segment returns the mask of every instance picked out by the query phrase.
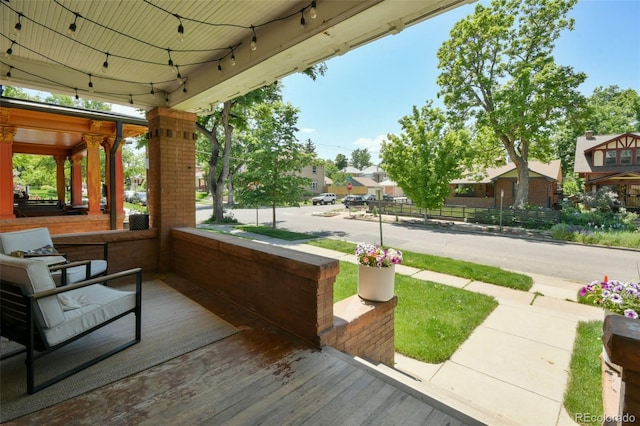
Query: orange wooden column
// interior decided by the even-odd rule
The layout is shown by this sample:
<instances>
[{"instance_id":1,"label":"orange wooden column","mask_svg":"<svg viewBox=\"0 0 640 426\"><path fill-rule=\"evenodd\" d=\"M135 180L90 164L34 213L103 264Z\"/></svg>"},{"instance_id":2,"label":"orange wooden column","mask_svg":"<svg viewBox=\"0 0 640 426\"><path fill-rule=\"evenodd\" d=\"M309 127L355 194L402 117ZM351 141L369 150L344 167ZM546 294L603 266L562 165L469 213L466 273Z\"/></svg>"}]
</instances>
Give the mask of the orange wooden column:
<instances>
[{"instance_id":1,"label":"orange wooden column","mask_svg":"<svg viewBox=\"0 0 640 426\"><path fill-rule=\"evenodd\" d=\"M13 207L14 200L13 193L13 173L12 150L13 139L16 132L16 127L12 126L0 126L0 219L11 219L15 218Z\"/></svg>"},{"instance_id":2,"label":"orange wooden column","mask_svg":"<svg viewBox=\"0 0 640 426\"><path fill-rule=\"evenodd\" d=\"M102 143L105 153L105 159L104 163L105 171L105 179L104 183L106 186L106 203L105 210L106 212L110 211L112 204L112 200L110 199L111 191L110 185L111 181L111 163L110 159L111 153L111 148L113 144L113 141L107 138L105 138Z\"/></svg>"},{"instance_id":3,"label":"orange wooden column","mask_svg":"<svg viewBox=\"0 0 640 426\"><path fill-rule=\"evenodd\" d=\"M70 157L71 163L71 205L76 206L82 205L82 163L83 157L80 155L75 155Z\"/></svg>"},{"instance_id":4,"label":"orange wooden column","mask_svg":"<svg viewBox=\"0 0 640 426\"><path fill-rule=\"evenodd\" d=\"M59 202L64 203L65 201L65 195L66 191L65 184L66 179L65 178L65 173L64 169L66 157L64 156L55 156L56 166L57 166L56 173L56 185L57 195Z\"/></svg>"},{"instance_id":5,"label":"orange wooden column","mask_svg":"<svg viewBox=\"0 0 640 426\"><path fill-rule=\"evenodd\" d=\"M87 147L87 187L89 204L88 202L88 214L92 215L103 214L100 208L101 190L101 174L99 153L103 137L98 135L84 135L83 138L85 140Z\"/></svg>"}]
</instances>

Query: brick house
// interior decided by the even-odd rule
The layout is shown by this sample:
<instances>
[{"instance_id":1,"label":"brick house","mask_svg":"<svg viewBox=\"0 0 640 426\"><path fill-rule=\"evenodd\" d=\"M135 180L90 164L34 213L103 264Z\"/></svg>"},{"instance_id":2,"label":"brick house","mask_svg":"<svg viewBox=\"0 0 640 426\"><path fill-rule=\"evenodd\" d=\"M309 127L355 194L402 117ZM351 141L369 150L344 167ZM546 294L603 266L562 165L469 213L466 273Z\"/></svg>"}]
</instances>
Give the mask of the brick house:
<instances>
[{"instance_id":1,"label":"brick house","mask_svg":"<svg viewBox=\"0 0 640 426\"><path fill-rule=\"evenodd\" d=\"M515 199L517 187L517 171L514 163L509 163L503 166L487 169L484 177L478 180L471 176L451 181L452 193L445 201L445 205L461 205L473 207L497 207L500 203L501 193L505 194L502 203L507 206L512 205ZM548 163L544 163L536 161L529 161L529 204L549 208L561 200L562 169L560 160L555 160Z\"/></svg>"},{"instance_id":2,"label":"brick house","mask_svg":"<svg viewBox=\"0 0 640 426\"><path fill-rule=\"evenodd\" d=\"M584 181L585 191L595 191L602 187L607 186L617 193L622 205L631 210L640 210L640 133L630 133L607 135L595 135L588 130L584 136L577 137L576 144L574 170Z\"/></svg>"}]
</instances>

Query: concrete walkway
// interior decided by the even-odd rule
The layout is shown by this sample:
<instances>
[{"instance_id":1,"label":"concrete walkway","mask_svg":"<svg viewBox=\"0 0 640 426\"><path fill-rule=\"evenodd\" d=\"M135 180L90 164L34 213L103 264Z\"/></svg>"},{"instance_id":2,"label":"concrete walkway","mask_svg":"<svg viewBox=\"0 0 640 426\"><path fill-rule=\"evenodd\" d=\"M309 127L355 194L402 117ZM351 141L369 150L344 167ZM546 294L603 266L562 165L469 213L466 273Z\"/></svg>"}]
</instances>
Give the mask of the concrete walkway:
<instances>
[{"instance_id":1,"label":"concrete walkway","mask_svg":"<svg viewBox=\"0 0 640 426\"><path fill-rule=\"evenodd\" d=\"M493 296L500 304L448 360L441 364L426 364L396 353L395 369L382 366L373 366L436 399L491 425L503 424L528 425L576 425L563 408L563 396L568 380L569 365L578 322L603 319L603 310L574 302L578 291L584 283L571 282L541 275L531 275L535 283L529 292L514 290L494 285L399 265L395 272L402 274ZM355 256L299 243L284 243L280 240L258 237L262 241L345 261L356 263Z\"/></svg>"}]
</instances>

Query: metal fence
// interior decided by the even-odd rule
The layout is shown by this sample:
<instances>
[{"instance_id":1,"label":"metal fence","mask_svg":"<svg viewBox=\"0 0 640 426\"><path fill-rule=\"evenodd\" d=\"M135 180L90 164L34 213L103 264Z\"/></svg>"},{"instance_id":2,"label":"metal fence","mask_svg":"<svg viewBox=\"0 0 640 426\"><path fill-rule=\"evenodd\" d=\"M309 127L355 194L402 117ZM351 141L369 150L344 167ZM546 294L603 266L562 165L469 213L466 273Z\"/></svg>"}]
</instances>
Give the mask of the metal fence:
<instances>
[{"instance_id":1,"label":"metal fence","mask_svg":"<svg viewBox=\"0 0 640 426\"><path fill-rule=\"evenodd\" d=\"M495 225L514 226L529 228L543 228L550 227L560 221L560 211L548 209L534 209L530 210L503 208L489 208L458 206L444 206L438 209L428 209L420 208L411 203L375 201L369 203L369 212L376 208L381 214L408 217L439 219Z\"/></svg>"}]
</instances>

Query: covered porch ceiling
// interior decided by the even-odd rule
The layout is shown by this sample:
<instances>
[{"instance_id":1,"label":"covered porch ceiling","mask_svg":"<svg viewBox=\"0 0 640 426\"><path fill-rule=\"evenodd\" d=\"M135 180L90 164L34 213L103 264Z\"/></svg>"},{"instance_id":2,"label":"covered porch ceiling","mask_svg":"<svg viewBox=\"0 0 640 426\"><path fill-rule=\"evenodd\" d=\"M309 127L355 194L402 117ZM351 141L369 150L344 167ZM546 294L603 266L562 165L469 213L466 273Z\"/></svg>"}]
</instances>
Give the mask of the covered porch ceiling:
<instances>
[{"instance_id":1,"label":"covered porch ceiling","mask_svg":"<svg viewBox=\"0 0 640 426\"><path fill-rule=\"evenodd\" d=\"M53 0L46 2L35 0L0 0L0 47L6 55L0 58L0 83L136 107L146 110L161 106L197 113L207 112L211 106L243 94L386 35L396 32L473 0L284 0L274 1L252 0L187 1L167 0Z\"/></svg>"}]
</instances>

